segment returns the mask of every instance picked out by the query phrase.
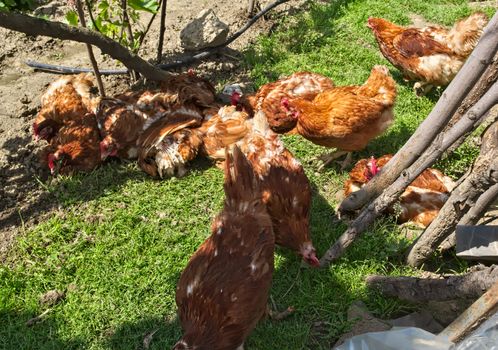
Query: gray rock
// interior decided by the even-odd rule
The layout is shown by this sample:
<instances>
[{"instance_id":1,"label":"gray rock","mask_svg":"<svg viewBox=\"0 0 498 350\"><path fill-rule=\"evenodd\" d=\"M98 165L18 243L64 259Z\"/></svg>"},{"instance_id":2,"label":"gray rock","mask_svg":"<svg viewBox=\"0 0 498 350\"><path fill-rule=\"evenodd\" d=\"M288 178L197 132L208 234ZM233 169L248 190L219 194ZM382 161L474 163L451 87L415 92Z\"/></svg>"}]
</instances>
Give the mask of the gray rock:
<instances>
[{"instance_id":1,"label":"gray rock","mask_svg":"<svg viewBox=\"0 0 498 350\"><path fill-rule=\"evenodd\" d=\"M222 44L226 39L230 28L218 18L212 9L205 9L199 13L195 19L186 25L184 29L180 32L181 46L186 50L198 50L204 48L216 46Z\"/></svg>"},{"instance_id":2,"label":"gray rock","mask_svg":"<svg viewBox=\"0 0 498 350\"><path fill-rule=\"evenodd\" d=\"M465 259L472 260L498 261L498 226L488 225L482 226L462 225L458 225L456 229L456 248L457 256Z\"/></svg>"},{"instance_id":3,"label":"gray rock","mask_svg":"<svg viewBox=\"0 0 498 350\"><path fill-rule=\"evenodd\" d=\"M55 0L45 5L39 7L34 10L33 14L36 16L40 16L44 15L51 16L60 15L64 14L67 9L67 8L63 2Z\"/></svg>"}]
</instances>

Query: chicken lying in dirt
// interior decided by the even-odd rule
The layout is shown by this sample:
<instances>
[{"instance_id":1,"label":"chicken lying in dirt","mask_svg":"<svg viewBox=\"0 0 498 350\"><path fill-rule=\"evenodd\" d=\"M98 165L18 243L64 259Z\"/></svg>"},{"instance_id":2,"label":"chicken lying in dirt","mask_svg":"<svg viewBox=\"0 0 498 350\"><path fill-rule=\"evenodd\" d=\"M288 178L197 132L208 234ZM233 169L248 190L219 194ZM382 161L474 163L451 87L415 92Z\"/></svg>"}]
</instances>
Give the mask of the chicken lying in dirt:
<instances>
[{"instance_id":1,"label":"chicken lying in dirt","mask_svg":"<svg viewBox=\"0 0 498 350\"><path fill-rule=\"evenodd\" d=\"M312 101L301 98L294 98L289 104L281 103L281 108L289 117L286 123L279 123L279 130L284 132L296 128L297 133L316 144L324 146L338 148L336 152L324 157L325 162L322 167L344 154L348 155L342 166L342 169L351 162L351 152L361 150L365 147L370 140L383 133L393 122L393 108L396 96L396 85L385 66L375 66L372 70L369 79L361 86L350 86L334 87L319 93ZM267 115L270 125L274 124L272 115Z\"/></svg>"},{"instance_id":2,"label":"chicken lying in dirt","mask_svg":"<svg viewBox=\"0 0 498 350\"><path fill-rule=\"evenodd\" d=\"M422 227L427 227L433 220L438 215L439 211L455 186L454 181L436 169L428 168L411 183L400 197L399 202L401 208L401 212L398 218L399 223L412 222ZM391 155L384 155L378 159L372 158L359 160L349 174L349 178L344 185L344 194L347 196L363 187L393 156ZM390 212L395 212L391 207Z\"/></svg>"},{"instance_id":3,"label":"chicken lying in dirt","mask_svg":"<svg viewBox=\"0 0 498 350\"><path fill-rule=\"evenodd\" d=\"M396 25L382 18L368 18L368 26L373 32L383 55L390 62L401 71L407 80L415 80L414 90L419 96L425 94L434 86L445 86L454 78L476 45L488 21L488 17L484 13L479 12L459 21L450 29L439 26L429 26L421 28L407 28Z\"/></svg>"},{"instance_id":4,"label":"chicken lying in dirt","mask_svg":"<svg viewBox=\"0 0 498 350\"><path fill-rule=\"evenodd\" d=\"M46 149L42 160L46 161L52 175L59 175L57 174L69 175L79 171L88 172L96 168L101 162L100 150L99 145L101 139L94 114L88 113L82 119L68 122L60 128L58 132L52 139L50 144Z\"/></svg>"},{"instance_id":5,"label":"chicken lying in dirt","mask_svg":"<svg viewBox=\"0 0 498 350\"><path fill-rule=\"evenodd\" d=\"M198 133L192 130L198 128L209 114L212 113L212 109L215 104L215 90L209 82L192 74L186 74L173 78L174 81L162 86L161 92L150 98L148 103L159 103L166 112L156 117L147 119L143 127L144 131L137 140L138 150L138 164L144 171L153 176L183 176L186 171L186 164L197 156L202 143Z\"/></svg>"},{"instance_id":6,"label":"chicken lying in dirt","mask_svg":"<svg viewBox=\"0 0 498 350\"><path fill-rule=\"evenodd\" d=\"M88 113L94 113L99 102L98 92L94 85L90 74L81 74L73 76L64 76L52 83L43 95L41 99L41 109L37 115L33 124L33 132L35 139L42 139L49 142L67 122L80 120Z\"/></svg>"},{"instance_id":7,"label":"chicken lying in dirt","mask_svg":"<svg viewBox=\"0 0 498 350\"><path fill-rule=\"evenodd\" d=\"M256 94L245 96L236 91L232 94L232 104L238 105L240 109L246 111L252 118L256 112L262 111L267 118L271 128L276 132L286 132L290 130L285 126L293 122L292 117L287 111L287 108L291 107L293 98L300 98L311 101L319 93L334 87L333 81L329 78L316 73L306 72L297 72L287 77L271 83L266 84L260 87Z\"/></svg>"},{"instance_id":8,"label":"chicken lying in dirt","mask_svg":"<svg viewBox=\"0 0 498 350\"><path fill-rule=\"evenodd\" d=\"M274 240L271 220L261 199L261 189L250 164L238 149L234 148L232 154L227 155L225 165L225 199L224 208L212 224L212 233L194 254L183 272L177 285L176 298L179 319L183 330L183 336L174 346L175 350L200 349L220 350L242 349L245 340L265 313L274 267Z\"/></svg>"}]
</instances>

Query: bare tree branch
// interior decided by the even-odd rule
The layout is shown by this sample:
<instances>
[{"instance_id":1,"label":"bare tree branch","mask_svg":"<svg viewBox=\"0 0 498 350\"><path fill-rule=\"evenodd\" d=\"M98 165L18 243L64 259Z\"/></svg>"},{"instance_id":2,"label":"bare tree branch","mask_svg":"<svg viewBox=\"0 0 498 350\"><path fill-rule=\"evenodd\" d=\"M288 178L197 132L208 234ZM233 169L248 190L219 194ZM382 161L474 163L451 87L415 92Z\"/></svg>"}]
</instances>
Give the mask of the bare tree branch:
<instances>
[{"instance_id":1,"label":"bare tree branch","mask_svg":"<svg viewBox=\"0 0 498 350\"><path fill-rule=\"evenodd\" d=\"M161 10L160 21L160 29L158 43L156 61L158 63L161 61L163 49L163 45L165 29L166 12L167 4L167 0L162 0Z\"/></svg>"},{"instance_id":2,"label":"bare tree branch","mask_svg":"<svg viewBox=\"0 0 498 350\"><path fill-rule=\"evenodd\" d=\"M425 150L447 124L471 89L481 76L495 55L498 49L498 11L488 24L478 44L458 74L445 90L443 94L429 115L405 144L395 155L391 161L380 171L379 175L375 177L359 190L344 199L338 210L344 212L358 210L378 195L398 178L402 171L412 164Z\"/></svg>"},{"instance_id":3,"label":"bare tree branch","mask_svg":"<svg viewBox=\"0 0 498 350\"><path fill-rule=\"evenodd\" d=\"M84 28L74 27L61 23L48 21L21 14L9 12L0 12L0 27L25 33L32 36L43 35L65 40L71 40L89 44L99 47L103 53L107 54L123 63L128 68L139 72L148 79L155 80L165 80L172 76L172 74L161 70L145 61L138 56L130 52L124 47L111 39L106 37L95 31Z\"/></svg>"},{"instance_id":4,"label":"bare tree branch","mask_svg":"<svg viewBox=\"0 0 498 350\"><path fill-rule=\"evenodd\" d=\"M93 51L91 44L86 44L88 55L92 65L94 74L96 78L99 91L101 97L105 97L105 91L101 77L95 57ZM76 0L76 6L80 23L82 27L86 28L86 23L82 5L81 0Z\"/></svg>"},{"instance_id":5,"label":"bare tree branch","mask_svg":"<svg viewBox=\"0 0 498 350\"><path fill-rule=\"evenodd\" d=\"M396 297L400 299L412 302L425 303L429 301L439 301L450 300L458 298L478 298L498 280L498 266L494 265L491 267L461 275L452 275L441 278L426 278L406 277L402 276L398 277L373 275L367 276L365 280L368 287L376 289L386 296Z\"/></svg>"}]
</instances>

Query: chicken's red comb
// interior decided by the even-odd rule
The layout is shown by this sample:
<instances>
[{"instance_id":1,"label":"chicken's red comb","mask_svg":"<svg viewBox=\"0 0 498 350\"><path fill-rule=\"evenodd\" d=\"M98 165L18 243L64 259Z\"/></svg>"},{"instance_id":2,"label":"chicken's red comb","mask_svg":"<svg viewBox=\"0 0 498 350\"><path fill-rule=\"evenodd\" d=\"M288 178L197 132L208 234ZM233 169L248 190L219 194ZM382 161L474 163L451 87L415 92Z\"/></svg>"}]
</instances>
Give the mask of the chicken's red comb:
<instances>
[{"instance_id":1,"label":"chicken's red comb","mask_svg":"<svg viewBox=\"0 0 498 350\"><path fill-rule=\"evenodd\" d=\"M191 68L189 68L187 72L187 74L191 76L195 76L196 75L195 71Z\"/></svg>"},{"instance_id":2,"label":"chicken's red comb","mask_svg":"<svg viewBox=\"0 0 498 350\"><path fill-rule=\"evenodd\" d=\"M53 172L55 168L55 162L56 158L55 154L51 153L50 152L47 156L48 166L52 173L54 173Z\"/></svg>"},{"instance_id":3,"label":"chicken's red comb","mask_svg":"<svg viewBox=\"0 0 498 350\"><path fill-rule=\"evenodd\" d=\"M239 92L235 91L233 91L231 95L231 104L234 106L238 105L239 101L240 103L241 94Z\"/></svg>"},{"instance_id":4,"label":"chicken's red comb","mask_svg":"<svg viewBox=\"0 0 498 350\"><path fill-rule=\"evenodd\" d=\"M377 165L377 161L376 161L375 157L371 156L371 157L367 165L368 165L370 171L373 177L374 176L379 172L379 169Z\"/></svg>"}]
</instances>

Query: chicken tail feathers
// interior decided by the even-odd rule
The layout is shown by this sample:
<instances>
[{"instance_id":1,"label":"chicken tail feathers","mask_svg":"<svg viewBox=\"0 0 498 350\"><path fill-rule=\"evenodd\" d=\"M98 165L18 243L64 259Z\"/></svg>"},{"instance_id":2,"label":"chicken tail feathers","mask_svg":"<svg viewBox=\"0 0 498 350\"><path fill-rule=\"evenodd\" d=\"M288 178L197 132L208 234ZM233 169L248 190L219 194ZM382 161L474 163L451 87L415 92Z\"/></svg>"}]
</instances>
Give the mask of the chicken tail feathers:
<instances>
[{"instance_id":1,"label":"chicken tail feathers","mask_svg":"<svg viewBox=\"0 0 498 350\"><path fill-rule=\"evenodd\" d=\"M231 206L249 202L254 200L260 196L258 182L252 166L250 163L241 151L238 146L234 146L231 148L226 148L225 153L226 159L224 172L225 176L224 189L226 197L225 204Z\"/></svg>"},{"instance_id":2,"label":"chicken tail feathers","mask_svg":"<svg viewBox=\"0 0 498 350\"><path fill-rule=\"evenodd\" d=\"M489 20L487 15L482 12L477 12L457 22L456 22L449 32L448 37L453 44L453 48L456 53L465 57L469 55L477 44L478 41L483 31Z\"/></svg>"}]
</instances>

